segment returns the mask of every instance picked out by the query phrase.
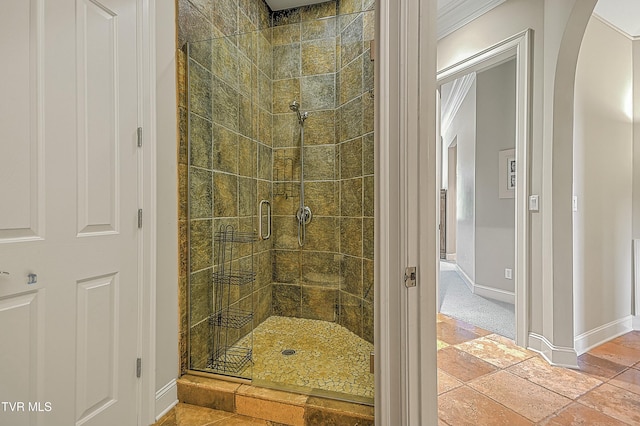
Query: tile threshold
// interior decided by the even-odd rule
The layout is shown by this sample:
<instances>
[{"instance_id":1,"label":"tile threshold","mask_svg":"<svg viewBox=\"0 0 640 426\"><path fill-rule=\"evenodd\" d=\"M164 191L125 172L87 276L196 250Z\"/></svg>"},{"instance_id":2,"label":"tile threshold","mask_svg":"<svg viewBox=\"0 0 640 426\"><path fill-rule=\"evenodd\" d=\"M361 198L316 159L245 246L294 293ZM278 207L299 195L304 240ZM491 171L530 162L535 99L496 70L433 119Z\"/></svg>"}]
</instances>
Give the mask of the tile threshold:
<instances>
[{"instance_id":1,"label":"tile threshold","mask_svg":"<svg viewBox=\"0 0 640 426\"><path fill-rule=\"evenodd\" d=\"M178 379L178 400L182 403L218 410L249 418L258 419L278 425L301 426L324 424L339 424L349 419L359 425L374 425L374 407L363 404L341 401L318 396L301 394L259 387L244 383L234 382L212 378L187 374Z\"/></svg>"}]
</instances>

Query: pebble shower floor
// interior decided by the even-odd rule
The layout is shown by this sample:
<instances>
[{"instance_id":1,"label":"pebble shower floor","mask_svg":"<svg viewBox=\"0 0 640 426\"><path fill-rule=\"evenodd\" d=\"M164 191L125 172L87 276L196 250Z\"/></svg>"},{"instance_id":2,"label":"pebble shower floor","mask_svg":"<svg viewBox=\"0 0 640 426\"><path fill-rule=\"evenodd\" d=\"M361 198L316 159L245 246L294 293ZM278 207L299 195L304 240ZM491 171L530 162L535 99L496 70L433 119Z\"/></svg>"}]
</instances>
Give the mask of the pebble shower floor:
<instances>
[{"instance_id":1,"label":"pebble shower floor","mask_svg":"<svg viewBox=\"0 0 640 426\"><path fill-rule=\"evenodd\" d=\"M253 330L253 382L264 381L289 386L317 389L323 391L335 392L374 399L374 375L370 373L370 355L374 346L338 324L324 321L285 317L272 316ZM281 353L288 349L293 349L296 353L288 356ZM240 340L239 345L244 345Z\"/></svg>"}]
</instances>

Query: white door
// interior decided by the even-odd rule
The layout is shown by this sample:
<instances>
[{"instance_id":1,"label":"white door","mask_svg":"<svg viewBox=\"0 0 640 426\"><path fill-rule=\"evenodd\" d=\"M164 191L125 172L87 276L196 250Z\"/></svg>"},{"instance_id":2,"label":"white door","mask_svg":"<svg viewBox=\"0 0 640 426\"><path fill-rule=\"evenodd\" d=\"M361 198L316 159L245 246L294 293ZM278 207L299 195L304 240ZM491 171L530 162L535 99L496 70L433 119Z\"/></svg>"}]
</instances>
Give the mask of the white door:
<instances>
[{"instance_id":1,"label":"white door","mask_svg":"<svg viewBox=\"0 0 640 426\"><path fill-rule=\"evenodd\" d=\"M139 188L136 131L138 124L138 55L137 50L138 0L1 0L0 5L0 44L3 57L0 69L0 272L0 425L136 425L138 399L136 368L138 345L139 231L137 225Z\"/></svg>"}]
</instances>

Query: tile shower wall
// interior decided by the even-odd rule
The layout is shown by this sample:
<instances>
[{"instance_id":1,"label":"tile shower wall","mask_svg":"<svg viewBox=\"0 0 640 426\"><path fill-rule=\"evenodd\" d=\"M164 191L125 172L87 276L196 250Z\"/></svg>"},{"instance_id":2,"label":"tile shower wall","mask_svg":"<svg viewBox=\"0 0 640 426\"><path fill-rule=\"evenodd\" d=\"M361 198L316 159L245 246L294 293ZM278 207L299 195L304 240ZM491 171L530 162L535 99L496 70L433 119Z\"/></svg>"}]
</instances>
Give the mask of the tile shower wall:
<instances>
[{"instance_id":1,"label":"tile shower wall","mask_svg":"<svg viewBox=\"0 0 640 426\"><path fill-rule=\"evenodd\" d=\"M263 0L177 0L179 25L178 44L250 32L250 36L239 35L193 45L190 62L191 98L201 99L192 105L192 114L187 114L186 53L178 49L180 141L179 145L180 195L180 343L182 370L203 367L211 350L205 318L211 311L211 276L214 267L213 234L222 222L237 225L243 230L256 226L255 207L262 198L273 201L273 238L256 244L253 269L259 274L252 294L238 291L232 299L244 307L251 300L256 316L255 326L271 314L335 321L373 343L373 97L373 64L370 59L369 40L373 40L374 24L373 0L341 0L271 14ZM295 99L301 101L301 110L310 112L305 125L305 198L315 217L307 229L307 242L302 250L298 247L295 213L299 203L300 155L297 121L288 104ZM187 128L192 130L192 162L188 165ZM187 221L187 194L192 194L192 222ZM188 263L187 227L191 227L191 268ZM190 361L187 352L188 332L193 340ZM190 273L192 282L190 312L187 279ZM187 170L191 167L191 188L187 188Z\"/></svg>"},{"instance_id":2,"label":"tile shower wall","mask_svg":"<svg viewBox=\"0 0 640 426\"><path fill-rule=\"evenodd\" d=\"M179 147L180 226L181 256L179 289L181 331L180 344L182 371L205 368L212 349L211 329L207 318L214 311L212 288L218 242L214 244L214 235L221 225L233 225L236 230L247 232L257 228L256 199L271 199L272 162L271 135L272 54L270 20L270 12L263 0L178 0L179 14L178 46L190 41L190 52L178 50L180 142ZM253 286L232 287L229 295L232 309L253 310L256 326L271 314L271 246L268 241L253 244L253 257L251 244L240 244L235 246L233 269L254 270L258 274ZM230 329L232 342L245 335L252 329L250 324L239 330ZM187 76L190 81L191 112L187 110ZM186 132L191 127L191 160L190 165ZM191 234L190 265L187 240L188 226ZM191 218L187 217L188 194L191 195ZM191 338L191 355L187 354L187 340ZM185 75L187 60L189 76ZM190 184L187 175L188 171L191 175Z\"/></svg>"},{"instance_id":3,"label":"tile shower wall","mask_svg":"<svg viewBox=\"0 0 640 426\"><path fill-rule=\"evenodd\" d=\"M274 203L273 314L338 322L359 336L373 342L373 98L373 65L370 54L370 42L374 34L373 1L347 0L279 12L273 15L274 75L273 95L274 129ZM309 116L305 123L304 175L305 185L305 204L311 208L313 219L307 227L307 237L303 249L298 248L296 211L299 205L300 158L299 132L296 115L289 110L289 103L295 99L300 101L302 111L309 111Z\"/></svg>"},{"instance_id":4,"label":"tile shower wall","mask_svg":"<svg viewBox=\"0 0 640 426\"><path fill-rule=\"evenodd\" d=\"M371 56L371 42L374 38L375 18L372 1L345 1L340 3L340 12L350 14L340 16L340 32L338 36L337 74L338 94L336 101L336 119L337 123L336 152L337 175L340 187L339 236L341 259L341 283L339 295L339 323L371 343L374 339L373 302L374 205L374 66Z\"/></svg>"},{"instance_id":5,"label":"tile shower wall","mask_svg":"<svg viewBox=\"0 0 640 426\"><path fill-rule=\"evenodd\" d=\"M274 159L273 314L279 315L337 322L340 280L339 231L339 189L336 170L336 130L335 108L336 100L337 4L333 1L315 5L273 13L274 84L273 102L274 122ZM300 101L300 110L308 112L309 116L305 122L304 161L305 203L312 211L313 219L306 227L306 241L301 249L298 244L298 223L295 215L300 203L301 142L297 115L288 108L292 100Z\"/></svg>"}]
</instances>

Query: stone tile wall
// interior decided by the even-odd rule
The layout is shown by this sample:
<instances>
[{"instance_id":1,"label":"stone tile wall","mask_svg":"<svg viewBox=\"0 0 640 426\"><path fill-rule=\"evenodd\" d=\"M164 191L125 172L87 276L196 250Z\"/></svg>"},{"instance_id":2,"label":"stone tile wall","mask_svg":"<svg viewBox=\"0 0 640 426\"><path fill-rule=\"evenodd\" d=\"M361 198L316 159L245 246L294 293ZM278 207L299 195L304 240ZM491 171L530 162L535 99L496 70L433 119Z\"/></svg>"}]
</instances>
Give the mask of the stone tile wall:
<instances>
[{"instance_id":1,"label":"stone tile wall","mask_svg":"<svg viewBox=\"0 0 640 426\"><path fill-rule=\"evenodd\" d=\"M273 314L338 322L363 338L373 342L373 124L373 64L370 57L370 43L374 34L373 1L345 0L274 13L273 21L274 71L273 97L274 127L274 215ZM295 213L299 205L300 155L300 138L296 115L289 110L289 104L294 99L301 102L301 110L310 112L305 124L304 174L305 186L305 204L310 207L314 216L308 227L305 246L300 250L297 240L298 229Z\"/></svg>"},{"instance_id":2,"label":"stone tile wall","mask_svg":"<svg viewBox=\"0 0 640 426\"><path fill-rule=\"evenodd\" d=\"M208 318L215 309L212 283L220 248L214 237L221 226L232 225L237 231L250 232L257 228L257 199L271 199L272 164L271 131L272 56L270 12L263 0L178 0L178 45L183 46L189 41L189 50L178 49L180 142L179 147L180 226L181 256L180 274L181 370L205 368L212 350L212 334L218 330L210 328ZM232 270L253 270L258 274L253 285L233 286L222 294L231 307L253 312L256 326L271 314L271 242L257 242L253 244L234 244ZM251 331L251 323L240 329L230 329L227 343L231 344ZM191 128L191 155L189 160L187 133ZM188 193L191 197L190 221L187 215ZM187 340L191 338L191 355L187 354ZM190 230L190 254L186 237ZM190 274L190 288L187 278Z\"/></svg>"},{"instance_id":3,"label":"stone tile wall","mask_svg":"<svg viewBox=\"0 0 640 426\"><path fill-rule=\"evenodd\" d=\"M339 187L336 180L335 145L336 64L337 6L335 0L325 3L273 13L274 76L273 87L274 136L273 299L273 314L278 315L332 321L337 321L340 261L339 252ZM300 130L296 113L290 110L289 105L294 100L300 101L300 110L309 113L304 126L304 161L305 203L312 211L313 219L306 227L306 241L301 249L298 243L298 224L295 216L300 204L301 145Z\"/></svg>"},{"instance_id":4,"label":"stone tile wall","mask_svg":"<svg viewBox=\"0 0 640 426\"><path fill-rule=\"evenodd\" d=\"M337 127L336 148L337 177L340 187L339 236L341 259L341 283L339 295L339 323L373 344L373 306L374 198L374 108L373 90L374 86L374 64L371 58L371 42L374 38L375 18L372 1L341 1L337 55L338 71L337 76L338 90L336 114Z\"/></svg>"}]
</instances>

